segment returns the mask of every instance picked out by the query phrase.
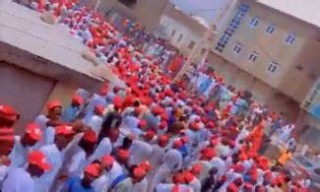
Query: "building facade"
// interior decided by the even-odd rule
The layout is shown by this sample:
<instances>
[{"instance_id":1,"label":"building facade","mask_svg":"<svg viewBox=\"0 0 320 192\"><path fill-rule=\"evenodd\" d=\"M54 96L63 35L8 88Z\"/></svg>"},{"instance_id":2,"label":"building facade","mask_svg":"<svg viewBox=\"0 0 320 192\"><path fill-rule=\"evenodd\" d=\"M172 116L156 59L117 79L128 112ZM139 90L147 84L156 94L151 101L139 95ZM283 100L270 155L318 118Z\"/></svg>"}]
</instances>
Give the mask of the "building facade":
<instances>
[{"instance_id":1,"label":"building facade","mask_svg":"<svg viewBox=\"0 0 320 192\"><path fill-rule=\"evenodd\" d=\"M102 14L111 19L113 23L119 22L123 19L129 19L134 22L137 22L141 26L145 27L147 31L152 32L156 29L159 23L161 16L166 9L170 4L170 0L144 0L134 1L126 0L128 1L122 0L90 0L85 3L91 7L95 7L97 1L99 5L97 8ZM132 2L132 4L127 4L124 2Z\"/></svg>"},{"instance_id":2,"label":"building facade","mask_svg":"<svg viewBox=\"0 0 320 192\"><path fill-rule=\"evenodd\" d=\"M320 73L319 67L320 55L317 53L320 47L319 38L319 29L320 19L316 22L310 23L307 18L298 17L303 13L296 12L296 7L301 7L301 12L308 10L302 6L308 6L300 0L292 0L292 8L288 10L288 5L276 4L279 2L272 0L259 0L255 1L243 0L239 0L234 6L230 15L228 21L216 40L213 49L209 57L214 61L216 70L220 73L225 76L227 83L235 83L238 88L251 90L258 101L266 104L273 110L281 112L294 121L298 118L299 113L303 113L302 107L305 99ZM316 4L320 3L313 0Z\"/></svg>"},{"instance_id":3,"label":"building facade","mask_svg":"<svg viewBox=\"0 0 320 192\"><path fill-rule=\"evenodd\" d=\"M154 34L158 37L169 41L173 45L186 55L192 54L197 61L205 56L213 41L214 37L214 33L211 31L209 40L210 38L211 43L208 42L204 43L203 38L204 34L209 30L210 30L210 26L203 20L195 16L190 15L185 13L177 8L171 4L164 13L161 17L159 25L157 29Z\"/></svg>"}]
</instances>

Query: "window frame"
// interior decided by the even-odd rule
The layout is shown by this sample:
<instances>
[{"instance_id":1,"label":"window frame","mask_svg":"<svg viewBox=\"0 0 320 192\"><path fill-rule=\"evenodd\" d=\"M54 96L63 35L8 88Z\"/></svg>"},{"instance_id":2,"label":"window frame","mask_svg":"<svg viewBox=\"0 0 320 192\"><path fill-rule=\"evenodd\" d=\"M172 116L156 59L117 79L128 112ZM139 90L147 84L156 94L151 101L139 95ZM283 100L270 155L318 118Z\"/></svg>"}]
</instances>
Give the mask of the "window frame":
<instances>
[{"instance_id":1,"label":"window frame","mask_svg":"<svg viewBox=\"0 0 320 192\"><path fill-rule=\"evenodd\" d=\"M287 37L286 35L285 43L289 44L293 44L296 40L296 35L293 33L288 33Z\"/></svg>"},{"instance_id":2,"label":"window frame","mask_svg":"<svg viewBox=\"0 0 320 192\"><path fill-rule=\"evenodd\" d=\"M241 52L243 45L240 43L236 43L234 47L233 48L233 53L239 55Z\"/></svg>"},{"instance_id":3,"label":"window frame","mask_svg":"<svg viewBox=\"0 0 320 192\"><path fill-rule=\"evenodd\" d=\"M250 52L250 53L248 57L248 61L252 63L255 63L257 60L259 56L259 53L255 52L257 51L254 51Z\"/></svg>"},{"instance_id":4,"label":"window frame","mask_svg":"<svg viewBox=\"0 0 320 192\"><path fill-rule=\"evenodd\" d=\"M260 21L258 17L252 17L249 23L249 27L253 28L257 28L259 24Z\"/></svg>"},{"instance_id":5,"label":"window frame","mask_svg":"<svg viewBox=\"0 0 320 192\"><path fill-rule=\"evenodd\" d=\"M273 25L271 24L269 25L268 25L265 32L270 35L274 34L274 33L276 29L277 28Z\"/></svg>"},{"instance_id":6,"label":"window frame","mask_svg":"<svg viewBox=\"0 0 320 192\"><path fill-rule=\"evenodd\" d=\"M271 61L268 66L267 69L268 73L273 74L274 74L278 71L279 67L279 64L277 62Z\"/></svg>"}]
</instances>

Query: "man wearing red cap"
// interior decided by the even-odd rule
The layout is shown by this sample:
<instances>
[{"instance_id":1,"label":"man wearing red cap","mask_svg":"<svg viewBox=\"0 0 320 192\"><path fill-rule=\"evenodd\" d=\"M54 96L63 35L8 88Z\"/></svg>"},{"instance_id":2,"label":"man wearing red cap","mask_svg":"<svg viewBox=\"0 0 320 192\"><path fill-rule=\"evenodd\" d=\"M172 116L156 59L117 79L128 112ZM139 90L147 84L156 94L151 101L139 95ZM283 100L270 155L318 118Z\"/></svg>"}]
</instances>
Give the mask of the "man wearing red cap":
<instances>
[{"instance_id":1,"label":"man wearing red cap","mask_svg":"<svg viewBox=\"0 0 320 192\"><path fill-rule=\"evenodd\" d=\"M31 123L27 125L25 134L22 138L19 136L15 136L14 147L10 155L9 155L11 162L10 166L19 167L23 167L27 162L27 155L31 148L36 145L39 140L41 139L42 135L40 127L36 124L35 123Z\"/></svg>"},{"instance_id":2,"label":"man wearing red cap","mask_svg":"<svg viewBox=\"0 0 320 192\"><path fill-rule=\"evenodd\" d=\"M26 169L22 168L12 168L9 170L5 180L4 181L2 186L1 191L6 192L38 192L37 187L35 183L35 179L42 176L45 172L50 170L51 166L47 161L45 154L40 151L33 151L28 154L28 165Z\"/></svg>"},{"instance_id":3,"label":"man wearing red cap","mask_svg":"<svg viewBox=\"0 0 320 192\"><path fill-rule=\"evenodd\" d=\"M54 142L53 144L44 146L40 148L40 151L44 153L47 157L49 161L53 168L52 170L44 174L40 179L37 187L39 192L47 192L51 190L52 185L55 180L60 169L64 161L64 159L65 149L72 139L75 133L73 129L73 127L64 125L62 125L55 128L55 137Z\"/></svg>"},{"instance_id":4,"label":"man wearing red cap","mask_svg":"<svg viewBox=\"0 0 320 192\"><path fill-rule=\"evenodd\" d=\"M101 172L101 168L100 164L96 163L92 163L94 164L89 164L84 170L84 175L82 179L80 176L77 176L69 179L65 184L62 190L62 191L73 192L95 192L94 188L92 187L92 183L100 176Z\"/></svg>"},{"instance_id":5,"label":"man wearing red cap","mask_svg":"<svg viewBox=\"0 0 320 192\"><path fill-rule=\"evenodd\" d=\"M146 174L146 170L144 168L137 166L133 166L135 167L132 167L129 173L129 176L116 184L116 185L110 187L113 187L109 190L112 192L131 192L135 184L140 182L145 178Z\"/></svg>"},{"instance_id":6,"label":"man wearing red cap","mask_svg":"<svg viewBox=\"0 0 320 192\"><path fill-rule=\"evenodd\" d=\"M78 95L74 95L76 96L73 96L71 104L63 111L61 118L64 122L72 122L79 116L81 107L84 103L84 102L83 98Z\"/></svg>"},{"instance_id":7,"label":"man wearing red cap","mask_svg":"<svg viewBox=\"0 0 320 192\"><path fill-rule=\"evenodd\" d=\"M110 188L109 187L116 185L116 183L124 177L125 177L124 172L122 168L112 155L106 155L102 157L101 162L102 173L101 175L93 184L95 191L106 191Z\"/></svg>"},{"instance_id":8,"label":"man wearing red cap","mask_svg":"<svg viewBox=\"0 0 320 192\"><path fill-rule=\"evenodd\" d=\"M69 165L67 166L68 172L68 176L70 177L74 177L80 175L83 171L85 167L88 163L88 158L93 154L95 147L97 143L97 137L96 133L92 130L91 131L90 129L85 132L84 133L76 148L76 152L73 156L71 160Z\"/></svg>"},{"instance_id":9,"label":"man wearing red cap","mask_svg":"<svg viewBox=\"0 0 320 192\"><path fill-rule=\"evenodd\" d=\"M165 149L169 142L169 136L167 135L161 135L158 139L157 144L153 144L152 147L152 152L149 157L149 159L150 163L153 168L154 171L156 171L161 165L164 161L165 153Z\"/></svg>"}]
</instances>

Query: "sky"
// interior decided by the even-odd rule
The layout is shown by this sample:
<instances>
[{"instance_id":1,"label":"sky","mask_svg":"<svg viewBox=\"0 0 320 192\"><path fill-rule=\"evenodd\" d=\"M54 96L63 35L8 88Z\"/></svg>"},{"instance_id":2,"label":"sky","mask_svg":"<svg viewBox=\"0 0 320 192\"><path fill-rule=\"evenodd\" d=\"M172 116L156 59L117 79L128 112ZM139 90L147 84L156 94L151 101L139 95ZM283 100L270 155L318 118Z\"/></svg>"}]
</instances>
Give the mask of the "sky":
<instances>
[{"instance_id":1,"label":"sky","mask_svg":"<svg viewBox=\"0 0 320 192\"><path fill-rule=\"evenodd\" d=\"M209 10L223 8L227 1L229 0L170 0L174 3L181 9L188 13L192 13L199 16L203 18L208 22L212 21L218 12L217 10L215 11L211 11Z\"/></svg>"}]
</instances>

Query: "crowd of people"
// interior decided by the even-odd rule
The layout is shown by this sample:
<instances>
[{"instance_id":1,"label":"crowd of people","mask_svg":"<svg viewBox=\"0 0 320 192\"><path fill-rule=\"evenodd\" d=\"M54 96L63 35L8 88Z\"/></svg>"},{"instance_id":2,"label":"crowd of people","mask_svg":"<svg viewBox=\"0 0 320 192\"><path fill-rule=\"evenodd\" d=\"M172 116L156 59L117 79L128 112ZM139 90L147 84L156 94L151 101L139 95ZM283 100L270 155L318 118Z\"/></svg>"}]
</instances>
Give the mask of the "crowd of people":
<instances>
[{"instance_id":1,"label":"crowd of people","mask_svg":"<svg viewBox=\"0 0 320 192\"><path fill-rule=\"evenodd\" d=\"M26 126L24 136L15 136L12 126L19 120L20 114L7 104L0 105L0 164L0 186L2 192L107 192L206 192L210 191L227 192L259 192L270 191L299 192L308 191L311 184L309 177L293 177L285 165L290 159L291 149L285 150L279 159L270 159L261 153L266 135L265 130L269 128L271 133L278 132L284 142L289 142L294 125L279 120L276 114L268 112L264 107L252 101L246 92L238 92L232 87L225 86L222 78L210 72L217 82L209 99L188 91L188 82L180 81L173 82L172 77L165 72L162 65L141 50L135 47L132 38L123 36L97 13L87 8L76 6L76 2L66 1L55 1L45 2L40 0L29 5L39 11L45 10L54 12L60 23L65 26L72 36L82 41L100 60L126 83L126 89L108 82L102 87L100 92L91 94L81 88L76 92L68 106L64 108L59 100L54 100L47 103L47 113L39 115L35 120Z\"/></svg>"}]
</instances>

